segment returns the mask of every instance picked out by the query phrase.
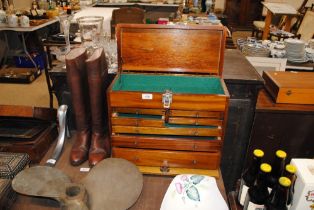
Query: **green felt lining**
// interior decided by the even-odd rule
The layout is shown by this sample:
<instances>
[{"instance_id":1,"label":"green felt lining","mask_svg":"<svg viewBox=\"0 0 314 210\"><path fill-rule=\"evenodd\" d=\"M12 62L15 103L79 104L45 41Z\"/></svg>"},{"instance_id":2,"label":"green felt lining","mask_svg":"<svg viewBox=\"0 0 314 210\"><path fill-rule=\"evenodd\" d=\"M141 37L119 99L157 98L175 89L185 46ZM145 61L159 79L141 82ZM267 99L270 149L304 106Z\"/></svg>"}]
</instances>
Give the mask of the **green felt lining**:
<instances>
[{"instance_id":1,"label":"green felt lining","mask_svg":"<svg viewBox=\"0 0 314 210\"><path fill-rule=\"evenodd\" d=\"M156 75L130 74L123 74L119 76L121 81L117 80L113 86L112 91L129 91L152 92L164 92L168 90L174 93L204 94L224 94L224 92L219 77L184 76Z\"/></svg>"}]
</instances>

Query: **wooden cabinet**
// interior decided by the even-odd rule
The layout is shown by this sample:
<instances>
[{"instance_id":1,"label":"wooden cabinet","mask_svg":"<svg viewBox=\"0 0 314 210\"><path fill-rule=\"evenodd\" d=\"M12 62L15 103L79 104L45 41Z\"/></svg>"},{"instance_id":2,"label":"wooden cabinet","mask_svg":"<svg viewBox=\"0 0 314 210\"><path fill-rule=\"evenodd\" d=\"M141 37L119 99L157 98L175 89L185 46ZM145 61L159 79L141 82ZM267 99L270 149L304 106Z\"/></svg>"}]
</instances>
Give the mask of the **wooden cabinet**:
<instances>
[{"instance_id":1,"label":"wooden cabinet","mask_svg":"<svg viewBox=\"0 0 314 210\"><path fill-rule=\"evenodd\" d=\"M291 158L314 158L314 141L313 143L314 135L314 105L305 105L283 104L275 104L266 91L262 90L259 95L256 107L256 111L247 156L247 160L251 159L252 152L255 148L259 148L265 151L265 155L263 161L271 163L277 149L284 149L287 153L287 163L290 162Z\"/></svg>"},{"instance_id":2,"label":"wooden cabinet","mask_svg":"<svg viewBox=\"0 0 314 210\"><path fill-rule=\"evenodd\" d=\"M262 11L262 5L260 0L257 1L253 0L227 0L226 5L225 13L228 17L228 24L232 27L251 27L253 21L258 19L261 17Z\"/></svg>"}]
</instances>

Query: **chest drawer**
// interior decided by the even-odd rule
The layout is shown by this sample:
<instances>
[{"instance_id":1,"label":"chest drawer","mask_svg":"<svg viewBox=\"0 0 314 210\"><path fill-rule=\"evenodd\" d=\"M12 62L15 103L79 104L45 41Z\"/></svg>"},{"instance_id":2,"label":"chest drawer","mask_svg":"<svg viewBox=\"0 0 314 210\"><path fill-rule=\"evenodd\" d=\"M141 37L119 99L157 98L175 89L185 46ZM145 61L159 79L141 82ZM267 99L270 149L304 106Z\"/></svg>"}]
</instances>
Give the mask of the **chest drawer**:
<instances>
[{"instance_id":1,"label":"chest drawer","mask_svg":"<svg viewBox=\"0 0 314 210\"><path fill-rule=\"evenodd\" d=\"M163 150L136 149L132 148L122 148L114 147L112 151L113 156L123 158L128 160L139 166L147 166L160 167L162 172L168 168L182 168L207 169L211 170L219 167L220 152L189 152L185 151Z\"/></svg>"}]
</instances>

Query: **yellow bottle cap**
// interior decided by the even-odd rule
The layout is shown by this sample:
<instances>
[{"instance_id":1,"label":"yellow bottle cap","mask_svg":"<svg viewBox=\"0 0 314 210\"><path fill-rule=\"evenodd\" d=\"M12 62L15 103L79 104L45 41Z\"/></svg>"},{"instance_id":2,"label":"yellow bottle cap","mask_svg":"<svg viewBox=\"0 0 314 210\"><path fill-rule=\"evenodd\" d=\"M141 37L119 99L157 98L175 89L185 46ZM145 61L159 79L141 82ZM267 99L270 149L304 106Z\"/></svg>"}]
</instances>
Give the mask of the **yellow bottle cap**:
<instances>
[{"instance_id":1,"label":"yellow bottle cap","mask_svg":"<svg viewBox=\"0 0 314 210\"><path fill-rule=\"evenodd\" d=\"M291 184L291 180L289 178L285 177L280 177L279 180L280 185L284 186L285 187L289 187Z\"/></svg>"},{"instance_id":2,"label":"yellow bottle cap","mask_svg":"<svg viewBox=\"0 0 314 210\"><path fill-rule=\"evenodd\" d=\"M282 150L277 150L276 152L276 156L280 158L286 158L287 155L286 152L285 152Z\"/></svg>"},{"instance_id":3,"label":"yellow bottle cap","mask_svg":"<svg viewBox=\"0 0 314 210\"><path fill-rule=\"evenodd\" d=\"M288 172L293 174L296 173L296 167L290 164L287 164L285 168L287 172L288 170Z\"/></svg>"},{"instance_id":4,"label":"yellow bottle cap","mask_svg":"<svg viewBox=\"0 0 314 210\"><path fill-rule=\"evenodd\" d=\"M272 168L269 164L265 163L263 163L262 165L261 163L260 169L264 172L268 173L271 172Z\"/></svg>"},{"instance_id":5,"label":"yellow bottle cap","mask_svg":"<svg viewBox=\"0 0 314 210\"><path fill-rule=\"evenodd\" d=\"M259 149L255 149L253 152L254 156L259 157L263 157L264 156L264 152L263 151Z\"/></svg>"}]
</instances>

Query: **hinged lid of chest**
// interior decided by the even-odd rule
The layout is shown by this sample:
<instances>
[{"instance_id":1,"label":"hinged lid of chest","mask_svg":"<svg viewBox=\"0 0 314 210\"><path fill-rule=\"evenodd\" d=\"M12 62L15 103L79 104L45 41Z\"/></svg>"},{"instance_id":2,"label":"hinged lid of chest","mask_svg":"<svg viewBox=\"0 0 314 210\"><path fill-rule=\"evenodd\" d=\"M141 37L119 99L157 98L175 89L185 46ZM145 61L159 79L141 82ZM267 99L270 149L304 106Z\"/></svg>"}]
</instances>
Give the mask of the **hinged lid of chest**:
<instances>
[{"instance_id":1,"label":"hinged lid of chest","mask_svg":"<svg viewBox=\"0 0 314 210\"><path fill-rule=\"evenodd\" d=\"M222 75L226 32L223 26L198 26L176 25L139 24L118 24L117 29L118 55L119 72L130 71L135 72L158 73L174 73L201 74Z\"/></svg>"}]
</instances>

